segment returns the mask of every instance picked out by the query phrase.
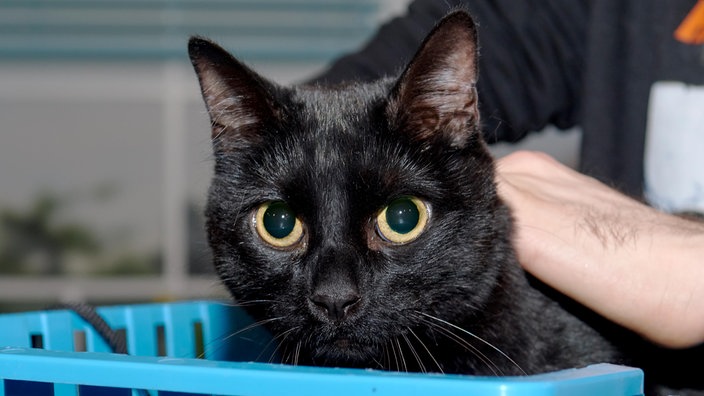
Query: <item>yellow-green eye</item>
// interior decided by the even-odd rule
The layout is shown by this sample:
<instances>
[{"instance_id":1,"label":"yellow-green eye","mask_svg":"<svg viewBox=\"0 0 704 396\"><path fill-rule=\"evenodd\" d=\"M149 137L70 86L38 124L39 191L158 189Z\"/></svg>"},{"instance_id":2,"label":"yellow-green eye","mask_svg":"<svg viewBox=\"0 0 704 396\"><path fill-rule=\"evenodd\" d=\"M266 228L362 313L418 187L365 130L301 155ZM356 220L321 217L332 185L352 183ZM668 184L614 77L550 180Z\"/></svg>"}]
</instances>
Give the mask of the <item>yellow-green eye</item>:
<instances>
[{"instance_id":1,"label":"yellow-green eye","mask_svg":"<svg viewBox=\"0 0 704 396\"><path fill-rule=\"evenodd\" d=\"M401 244L407 243L417 238L423 231L427 223L428 213L426 205L419 199L415 197L401 197L393 201L386 206L377 217L376 222L378 232L382 238L392 243Z\"/></svg>"},{"instance_id":2,"label":"yellow-green eye","mask_svg":"<svg viewBox=\"0 0 704 396\"><path fill-rule=\"evenodd\" d=\"M255 225L258 235L267 243L275 247L282 248L286 248L291 247L300 241L303 234L303 228L301 222L291 208L284 201L273 201L261 205L257 210L255 216Z\"/></svg>"}]
</instances>

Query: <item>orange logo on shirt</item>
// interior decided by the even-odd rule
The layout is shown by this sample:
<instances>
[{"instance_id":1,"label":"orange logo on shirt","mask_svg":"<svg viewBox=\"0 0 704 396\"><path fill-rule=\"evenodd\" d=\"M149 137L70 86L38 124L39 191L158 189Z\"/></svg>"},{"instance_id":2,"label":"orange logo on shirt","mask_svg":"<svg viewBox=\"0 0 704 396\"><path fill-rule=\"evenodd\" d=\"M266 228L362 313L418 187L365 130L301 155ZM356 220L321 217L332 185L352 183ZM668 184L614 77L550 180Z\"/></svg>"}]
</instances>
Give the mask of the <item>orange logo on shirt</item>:
<instances>
[{"instance_id":1,"label":"orange logo on shirt","mask_svg":"<svg viewBox=\"0 0 704 396\"><path fill-rule=\"evenodd\" d=\"M674 33L676 39L681 42L689 44L704 44L704 0L699 0L692 9L679 26Z\"/></svg>"}]
</instances>

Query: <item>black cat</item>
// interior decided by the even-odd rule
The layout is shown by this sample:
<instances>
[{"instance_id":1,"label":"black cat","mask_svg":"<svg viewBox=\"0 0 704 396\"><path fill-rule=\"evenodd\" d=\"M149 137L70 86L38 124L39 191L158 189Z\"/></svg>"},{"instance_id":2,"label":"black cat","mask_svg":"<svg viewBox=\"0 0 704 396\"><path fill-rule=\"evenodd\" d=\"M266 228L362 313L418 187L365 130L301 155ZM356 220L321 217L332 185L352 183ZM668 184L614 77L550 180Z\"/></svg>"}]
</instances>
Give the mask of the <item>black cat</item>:
<instances>
[{"instance_id":1,"label":"black cat","mask_svg":"<svg viewBox=\"0 0 704 396\"><path fill-rule=\"evenodd\" d=\"M325 87L311 86L281 87L261 77L214 44L199 38L190 39L189 50L211 119L215 169L207 209L207 228L218 274L237 302L272 332L279 345L278 351L285 363L487 375L524 375L605 362L648 366L650 352L636 336L605 321L524 273L517 263L511 244L511 215L496 193L493 161L481 137L475 85L477 78L477 33L470 15L460 11L448 15L430 34L401 76L372 83Z\"/></svg>"}]
</instances>

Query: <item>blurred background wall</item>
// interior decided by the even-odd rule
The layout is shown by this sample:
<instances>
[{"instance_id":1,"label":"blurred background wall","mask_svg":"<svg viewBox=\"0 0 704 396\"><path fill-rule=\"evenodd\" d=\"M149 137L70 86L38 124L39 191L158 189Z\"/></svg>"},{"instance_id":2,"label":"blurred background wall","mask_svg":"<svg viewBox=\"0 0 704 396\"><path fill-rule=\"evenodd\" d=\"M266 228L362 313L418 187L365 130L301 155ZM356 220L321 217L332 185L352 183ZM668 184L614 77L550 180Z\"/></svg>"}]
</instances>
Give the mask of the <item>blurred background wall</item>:
<instances>
[{"instance_id":1,"label":"blurred background wall","mask_svg":"<svg viewBox=\"0 0 704 396\"><path fill-rule=\"evenodd\" d=\"M208 120L186 52L186 41L191 34L211 37L266 76L284 84L299 81L322 69L332 58L360 47L382 22L405 11L407 0L5 0L0 1L0 311L42 307L59 301L122 302L226 296L210 269L210 257L204 238L202 212L212 167ZM575 163L577 135L561 135L549 149L566 163ZM504 145L495 149L499 156L515 148ZM541 148L533 139L525 144Z\"/></svg>"}]
</instances>

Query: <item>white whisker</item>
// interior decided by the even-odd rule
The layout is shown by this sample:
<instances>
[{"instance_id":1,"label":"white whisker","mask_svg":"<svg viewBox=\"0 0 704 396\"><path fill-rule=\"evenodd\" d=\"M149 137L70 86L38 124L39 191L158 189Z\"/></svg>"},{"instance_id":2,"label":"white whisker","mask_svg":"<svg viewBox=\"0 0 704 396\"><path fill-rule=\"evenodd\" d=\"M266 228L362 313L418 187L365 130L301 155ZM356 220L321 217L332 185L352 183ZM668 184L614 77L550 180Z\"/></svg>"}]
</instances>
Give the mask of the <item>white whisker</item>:
<instances>
[{"instance_id":1,"label":"white whisker","mask_svg":"<svg viewBox=\"0 0 704 396\"><path fill-rule=\"evenodd\" d=\"M415 311L424 316L437 321L451 327L468 335L474 338L488 346L496 351L509 361L523 373L524 376L528 374L512 359L506 354L498 348L480 337L460 327L442 319L419 311Z\"/></svg>"},{"instance_id":2,"label":"white whisker","mask_svg":"<svg viewBox=\"0 0 704 396\"><path fill-rule=\"evenodd\" d=\"M258 361L261 356L269 347L273 342L277 342L277 345L270 355L268 362L271 363L284 342L289 335L294 331L300 328L300 326L296 326L286 331L281 333L274 337L265 345L257 359Z\"/></svg>"},{"instance_id":3,"label":"white whisker","mask_svg":"<svg viewBox=\"0 0 704 396\"><path fill-rule=\"evenodd\" d=\"M397 345L400 358L402 364L404 369L404 372L408 372L408 369L406 361L402 351L402 348L398 339L399 338L395 338L395 341Z\"/></svg>"},{"instance_id":4,"label":"white whisker","mask_svg":"<svg viewBox=\"0 0 704 396\"><path fill-rule=\"evenodd\" d=\"M235 301L230 303L223 303L223 305L230 307L246 307L261 304L267 304L276 303L279 301L273 300L262 299L258 300ZM221 278L221 281L227 281L231 279L225 278Z\"/></svg>"},{"instance_id":5,"label":"white whisker","mask_svg":"<svg viewBox=\"0 0 704 396\"><path fill-rule=\"evenodd\" d=\"M385 361L389 368L391 367L391 357L389 351L388 345L384 343L383 347L384 353L384 357Z\"/></svg>"},{"instance_id":6,"label":"white whisker","mask_svg":"<svg viewBox=\"0 0 704 396\"><path fill-rule=\"evenodd\" d=\"M425 320L423 320L424 322L449 339L455 342L473 354L492 371L492 375L499 376L501 371L499 367L479 349L468 341L450 330L443 327L436 323Z\"/></svg>"},{"instance_id":7,"label":"white whisker","mask_svg":"<svg viewBox=\"0 0 704 396\"><path fill-rule=\"evenodd\" d=\"M442 367L425 344L415 333L411 328L408 328L408 330L421 345L425 350L429 356L433 361L438 368L441 373L444 373Z\"/></svg>"},{"instance_id":8,"label":"white whisker","mask_svg":"<svg viewBox=\"0 0 704 396\"><path fill-rule=\"evenodd\" d=\"M228 335L212 341L205 346L204 347L204 351L199 354L198 358L203 358L207 352L211 352L215 348L223 344L232 338L242 334L246 332L261 326L267 323L283 319L283 317L279 317L277 318L271 318L255 322L236 331Z\"/></svg>"},{"instance_id":9,"label":"white whisker","mask_svg":"<svg viewBox=\"0 0 704 396\"><path fill-rule=\"evenodd\" d=\"M300 341L298 341L296 345L295 351L293 364L294 366L298 366L298 364L300 356L301 346L302 342Z\"/></svg>"},{"instance_id":10,"label":"white whisker","mask_svg":"<svg viewBox=\"0 0 704 396\"><path fill-rule=\"evenodd\" d=\"M399 360L398 353L394 344L393 340L389 340L389 344L392 352L396 367L396 371L399 372L401 371L401 368Z\"/></svg>"},{"instance_id":11,"label":"white whisker","mask_svg":"<svg viewBox=\"0 0 704 396\"><path fill-rule=\"evenodd\" d=\"M402 334L402 336L416 360L422 373L427 373L427 371L423 363L421 358L417 352L408 338L406 334Z\"/></svg>"}]
</instances>

